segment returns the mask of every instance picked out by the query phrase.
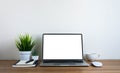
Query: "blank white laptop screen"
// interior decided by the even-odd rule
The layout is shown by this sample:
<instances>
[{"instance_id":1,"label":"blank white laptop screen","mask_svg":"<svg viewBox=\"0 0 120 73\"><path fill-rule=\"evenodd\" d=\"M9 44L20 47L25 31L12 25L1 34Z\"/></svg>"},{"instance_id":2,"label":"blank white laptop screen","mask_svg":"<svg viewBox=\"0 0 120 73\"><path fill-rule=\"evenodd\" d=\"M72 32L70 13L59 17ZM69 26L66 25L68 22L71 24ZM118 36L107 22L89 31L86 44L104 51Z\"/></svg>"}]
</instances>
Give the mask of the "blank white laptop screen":
<instances>
[{"instance_id":1,"label":"blank white laptop screen","mask_svg":"<svg viewBox=\"0 0 120 73\"><path fill-rule=\"evenodd\" d=\"M55 35L51 35L47 34L49 35L44 35L43 42L43 59L82 59L82 38L81 40L82 36L83 35L77 34L78 35L70 34L66 34L68 35L62 34L57 34L59 35L55 34L57 35L53 34Z\"/></svg>"}]
</instances>

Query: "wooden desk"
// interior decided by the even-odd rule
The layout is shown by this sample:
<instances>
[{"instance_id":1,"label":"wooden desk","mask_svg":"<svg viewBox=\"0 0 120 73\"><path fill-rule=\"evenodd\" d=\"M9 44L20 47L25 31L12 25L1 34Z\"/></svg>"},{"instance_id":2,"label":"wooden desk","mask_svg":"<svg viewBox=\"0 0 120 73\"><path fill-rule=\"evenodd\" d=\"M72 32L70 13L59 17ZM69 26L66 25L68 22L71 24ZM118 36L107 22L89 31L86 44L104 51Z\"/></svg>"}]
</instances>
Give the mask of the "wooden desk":
<instances>
[{"instance_id":1,"label":"wooden desk","mask_svg":"<svg viewBox=\"0 0 120 73\"><path fill-rule=\"evenodd\" d=\"M1 60L0 63L0 73L120 73L120 60L101 60L102 63L103 61L104 66L100 68L92 67L94 66L86 67L39 67L39 66L32 68L13 68L12 65L13 64L17 61L13 61Z\"/></svg>"}]
</instances>

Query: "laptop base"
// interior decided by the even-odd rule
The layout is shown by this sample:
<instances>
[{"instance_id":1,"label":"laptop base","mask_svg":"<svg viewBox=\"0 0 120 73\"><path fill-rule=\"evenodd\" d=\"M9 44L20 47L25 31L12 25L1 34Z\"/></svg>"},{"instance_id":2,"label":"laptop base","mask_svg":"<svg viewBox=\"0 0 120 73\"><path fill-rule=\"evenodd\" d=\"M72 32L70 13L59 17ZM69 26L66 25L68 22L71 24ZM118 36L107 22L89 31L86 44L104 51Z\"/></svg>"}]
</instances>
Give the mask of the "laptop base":
<instances>
[{"instance_id":1,"label":"laptop base","mask_svg":"<svg viewBox=\"0 0 120 73\"><path fill-rule=\"evenodd\" d=\"M59 66L67 66L65 67L70 66L76 66L80 67L78 66L88 67L90 65L84 61L80 63L45 63L41 62L40 65L41 66L52 66L50 67Z\"/></svg>"}]
</instances>

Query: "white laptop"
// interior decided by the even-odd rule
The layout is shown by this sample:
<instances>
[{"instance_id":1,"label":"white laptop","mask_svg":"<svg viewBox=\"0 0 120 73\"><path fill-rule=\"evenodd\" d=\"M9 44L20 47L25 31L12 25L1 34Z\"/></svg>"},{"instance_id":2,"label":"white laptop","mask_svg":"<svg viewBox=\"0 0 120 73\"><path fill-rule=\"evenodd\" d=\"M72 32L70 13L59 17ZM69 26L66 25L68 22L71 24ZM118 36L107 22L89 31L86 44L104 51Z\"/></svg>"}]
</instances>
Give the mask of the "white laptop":
<instances>
[{"instance_id":1,"label":"white laptop","mask_svg":"<svg viewBox=\"0 0 120 73\"><path fill-rule=\"evenodd\" d=\"M40 64L40 66L89 66L89 64L84 61L83 58L83 39L82 34L78 33L44 33L42 36L42 61Z\"/></svg>"}]
</instances>

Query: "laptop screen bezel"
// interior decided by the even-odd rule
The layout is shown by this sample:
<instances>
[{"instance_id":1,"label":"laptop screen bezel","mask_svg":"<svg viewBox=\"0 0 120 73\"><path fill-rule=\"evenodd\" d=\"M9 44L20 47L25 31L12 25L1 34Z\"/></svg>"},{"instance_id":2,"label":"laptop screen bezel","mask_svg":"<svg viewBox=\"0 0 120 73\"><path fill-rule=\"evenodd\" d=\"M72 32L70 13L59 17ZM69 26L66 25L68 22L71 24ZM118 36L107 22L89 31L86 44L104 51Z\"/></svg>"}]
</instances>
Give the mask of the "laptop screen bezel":
<instances>
[{"instance_id":1,"label":"laptop screen bezel","mask_svg":"<svg viewBox=\"0 0 120 73\"><path fill-rule=\"evenodd\" d=\"M74 62L72 61L76 62L80 62L83 61L83 37L82 33L43 33L42 36L42 62ZM82 55L82 59L43 59L44 55L43 56L44 50L44 35L81 35L81 41Z\"/></svg>"}]
</instances>

